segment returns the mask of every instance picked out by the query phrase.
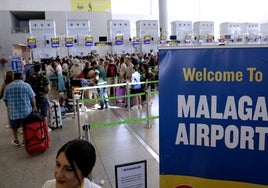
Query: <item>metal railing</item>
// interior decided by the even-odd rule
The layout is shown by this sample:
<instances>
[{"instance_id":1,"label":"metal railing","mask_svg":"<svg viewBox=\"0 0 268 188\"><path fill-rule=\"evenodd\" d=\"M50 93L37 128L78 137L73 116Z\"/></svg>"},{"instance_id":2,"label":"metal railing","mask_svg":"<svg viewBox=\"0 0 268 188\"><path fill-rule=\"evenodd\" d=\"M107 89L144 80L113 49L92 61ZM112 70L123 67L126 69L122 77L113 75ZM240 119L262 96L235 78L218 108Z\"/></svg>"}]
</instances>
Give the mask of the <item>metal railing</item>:
<instances>
[{"instance_id":1,"label":"metal railing","mask_svg":"<svg viewBox=\"0 0 268 188\"><path fill-rule=\"evenodd\" d=\"M158 81L145 81L147 82L131 83L127 82L125 83L106 85L97 86L81 87L77 87L72 89L73 103L73 110L74 108L73 117L78 120L77 121L78 131L79 138L83 137L82 134L82 128L85 132L85 138L89 140L89 129L92 128L96 128L110 126L115 126L125 124L129 124L142 122L146 121L146 125L145 128L152 128L151 121L160 117L158 116L152 116L151 117L149 105L150 107L150 96L159 92L157 91L152 91L149 89L143 92L138 93L134 94L130 94L130 91L131 85L138 84L145 84L145 85L154 83L158 83ZM130 111L131 109L130 103L131 97L139 96L140 95L146 95L146 117L130 119L126 120L110 122L106 123L91 124L87 123L83 125L81 125L81 119L82 113L81 115L82 110L80 106L81 103L99 100L103 100L107 99L112 100L119 98L126 98L127 104L127 110ZM107 98L89 99L75 99L74 97L74 93L78 91L79 91L83 92L84 90L93 89L103 88L104 87L108 88L113 87L126 87L126 93L125 95L115 96L111 96Z\"/></svg>"}]
</instances>

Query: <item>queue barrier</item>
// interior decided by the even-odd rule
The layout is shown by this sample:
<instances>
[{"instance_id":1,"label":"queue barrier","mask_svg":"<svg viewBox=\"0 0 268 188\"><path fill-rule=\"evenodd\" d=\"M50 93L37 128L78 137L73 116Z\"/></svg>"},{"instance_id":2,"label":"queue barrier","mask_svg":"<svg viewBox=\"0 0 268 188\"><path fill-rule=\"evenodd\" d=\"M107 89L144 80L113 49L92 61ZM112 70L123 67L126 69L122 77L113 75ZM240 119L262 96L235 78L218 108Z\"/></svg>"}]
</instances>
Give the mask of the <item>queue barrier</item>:
<instances>
[{"instance_id":1,"label":"queue barrier","mask_svg":"<svg viewBox=\"0 0 268 188\"><path fill-rule=\"evenodd\" d=\"M146 121L146 128L151 128L150 121L154 120L159 118L159 116L152 116L150 115L149 104L149 96L152 94L156 94L159 92L157 91L153 91L153 92L149 89L145 92L146 91L139 93L134 94L130 94L130 91L131 85L137 84L137 83L133 83L128 82L124 83L117 84L103 85L97 86L81 87L77 87L72 89L73 102L74 108L73 118L77 119L78 132L79 138L82 138L81 128L85 131L85 137L88 141L89 139L89 132L90 128L97 128L111 126L115 126L123 124L128 124L137 123L141 122ZM110 100L120 98L127 98L127 104L130 104L130 98L136 96L143 95L145 94L146 96L146 117L142 118L137 118L120 121L106 123L90 124L92 125L86 124L82 126L81 125L81 119L80 104L82 103L91 101L108 99ZM122 86L126 87L126 95L118 96L111 96L107 98L89 99L75 99L74 96L74 92L77 91L82 91L90 89L96 89L106 87L106 88L113 87L119 87ZM144 82L138 82L138 83L143 84L158 83L158 81L148 81ZM130 105L127 105L127 110L130 111Z\"/></svg>"}]
</instances>

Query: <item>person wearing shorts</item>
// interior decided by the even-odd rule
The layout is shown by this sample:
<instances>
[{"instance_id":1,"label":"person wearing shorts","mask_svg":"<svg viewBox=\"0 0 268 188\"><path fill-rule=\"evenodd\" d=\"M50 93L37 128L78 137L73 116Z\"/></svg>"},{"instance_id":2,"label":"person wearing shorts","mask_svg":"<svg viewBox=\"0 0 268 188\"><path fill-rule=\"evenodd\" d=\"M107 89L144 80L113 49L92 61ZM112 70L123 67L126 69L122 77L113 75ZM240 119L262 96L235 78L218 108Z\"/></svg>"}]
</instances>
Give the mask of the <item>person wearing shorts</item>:
<instances>
[{"instance_id":1,"label":"person wearing shorts","mask_svg":"<svg viewBox=\"0 0 268 188\"><path fill-rule=\"evenodd\" d=\"M131 77L132 87L130 92L131 94L135 94L142 93L142 90L140 80L141 76L139 72L138 73L139 67L139 65L135 65L134 68L134 70ZM142 107L141 102L142 104L141 95L137 95L136 97L135 95L135 102L134 106L131 107L132 111L134 109L139 109L137 108L141 109Z\"/></svg>"},{"instance_id":2,"label":"person wearing shorts","mask_svg":"<svg viewBox=\"0 0 268 188\"><path fill-rule=\"evenodd\" d=\"M10 124L14 138L14 140L12 140L12 144L18 146L22 145L21 144L18 138L18 129L22 124L23 119L27 117L31 112L37 110L36 106L35 95L35 94L30 85L22 80L23 78L21 73L15 73L14 76L14 81L7 85L7 86L4 91L3 97L3 101L4 101L7 107L9 116Z\"/></svg>"}]
</instances>

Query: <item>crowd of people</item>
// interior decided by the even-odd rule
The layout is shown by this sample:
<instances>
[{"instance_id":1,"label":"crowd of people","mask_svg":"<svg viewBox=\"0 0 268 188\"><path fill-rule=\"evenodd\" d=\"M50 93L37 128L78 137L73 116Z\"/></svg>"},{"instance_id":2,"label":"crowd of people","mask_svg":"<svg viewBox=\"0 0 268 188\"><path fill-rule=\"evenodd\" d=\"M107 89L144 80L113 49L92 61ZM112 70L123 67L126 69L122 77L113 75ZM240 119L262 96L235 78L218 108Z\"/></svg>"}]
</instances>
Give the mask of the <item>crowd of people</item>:
<instances>
[{"instance_id":1,"label":"crowd of people","mask_svg":"<svg viewBox=\"0 0 268 188\"><path fill-rule=\"evenodd\" d=\"M106 87L106 85L129 82L131 85L130 93L133 94L143 93L149 88L154 90L154 84L141 84L140 82L154 80L157 73L157 68L158 64L157 55L138 53L140 54L108 55L102 59L99 55L91 54L82 58L70 56L62 59L57 58L53 58L44 63L33 62L33 68L26 71L26 78L22 72L7 71L6 74L5 80L0 89L0 96L5 103L7 108L9 121L10 122L9 126L12 130L14 139L12 140L12 144L19 146L24 144L20 142L18 136L18 129L22 126L23 120L33 111L39 111L48 126L48 121L47 119L49 107L49 102L48 94L51 89L51 84L53 88L53 82L60 95L66 96L70 90L71 85L65 83L73 83L69 80L78 80L82 87L97 86L103 86L96 89L85 90L84 97L88 98L93 97L96 101L97 109L102 110L109 107L109 102L108 97L115 94L115 87ZM135 109L142 108L143 97L140 95L135 95L131 109Z\"/></svg>"},{"instance_id":2,"label":"crowd of people","mask_svg":"<svg viewBox=\"0 0 268 188\"><path fill-rule=\"evenodd\" d=\"M89 86L101 86L127 82L132 83L131 93L140 93L146 91L150 87L153 91L155 84L142 85L138 83L155 79L158 71L158 63L157 54L152 53L148 54L138 53L140 54L109 55L102 57L96 54L91 54L85 57L74 57L70 56L62 59L57 58L45 63L45 68L46 74L52 81L56 78L58 90L61 94L65 92L68 97L69 86L72 86L72 80L80 80L82 86L88 87ZM85 90L84 95L87 98L100 98L100 99L97 105L99 109L109 108L108 96L115 95L115 87L99 87L101 88ZM141 107L142 103L140 96L137 96L132 109ZM70 83L69 85L65 83Z\"/></svg>"},{"instance_id":3,"label":"crowd of people","mask_svg":"<svg viewBox=\"0 0 268 188\"><path fill-rule=\"evenodd\" d=\"M13 134L12 144L18 146L24 146L23 141L19 140L18 132L19 128L23 126L23 122L33 111L40 112L48 126L49 94L51 87L55 87L61 96L67 94L69 90L67 82L71 80L79 80L82 86L104 86L112 84L131 82L131 86L130 90L131 94L138 94L148 89L154 89L154 84L142 84L139 82L154 80L157 73L158 62L157 55L139 53L141 54L108 55L102 58L97 55L91 54L82 58L70 56L62 59L57 58L53 58L44 63L32 62L32 68L26 71L26 74L19 71L7 71L5 75L5 79L0 88L0 96L3 100L7 108L8 122ZM91 187L100 188L100 186L94 183L88 178L96 162L96 155L94 146L90 142L83 140L76 139L68 142L59 149L56 155L56 162L54 172L55 179L49 180L44 183L43 188L66 187ZM97 101L99 106L98 109L102 110L109 107L108 96L115 95L115 91L113 87L101 87L96 89L89 89L89 91L84 93L86 97L101 98ZM141 95L136 95L132 109L141 108L143 99Z\"/></svg>"}]
</instances>

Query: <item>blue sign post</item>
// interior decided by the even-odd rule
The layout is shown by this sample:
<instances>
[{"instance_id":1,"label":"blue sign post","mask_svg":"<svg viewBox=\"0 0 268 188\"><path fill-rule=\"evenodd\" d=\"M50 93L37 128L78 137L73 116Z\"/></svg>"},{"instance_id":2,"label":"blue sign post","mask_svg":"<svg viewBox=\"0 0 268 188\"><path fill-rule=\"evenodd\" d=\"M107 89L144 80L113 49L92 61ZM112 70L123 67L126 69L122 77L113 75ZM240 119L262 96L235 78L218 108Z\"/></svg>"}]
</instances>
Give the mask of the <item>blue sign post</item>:
<instances>
[{"instance_id":1,"label":"blue sign post","mask_svg":"<svg viewBox=\"0 0 268 188\"><path fill-rule=\"evenodd\" d=\"M168 48L159 49L159 90L160 156L160 188L170 188L235 188L239 187L248 188L268 188L268 113L267 109L268 101L268 46L244 47L212 47L189 47L172 49Z\"/></svg>"},{"instance_id":2,"label":"blue sign post","mask_svg":"<svg viewBox=\"0 0 268 188\"><path fill-rule=\"evenodd\" d=\"M12 56L11 64L12 66L12 70L15 71L23 71L22 58L21 56Z\"/></svg>"}]
</instances>

